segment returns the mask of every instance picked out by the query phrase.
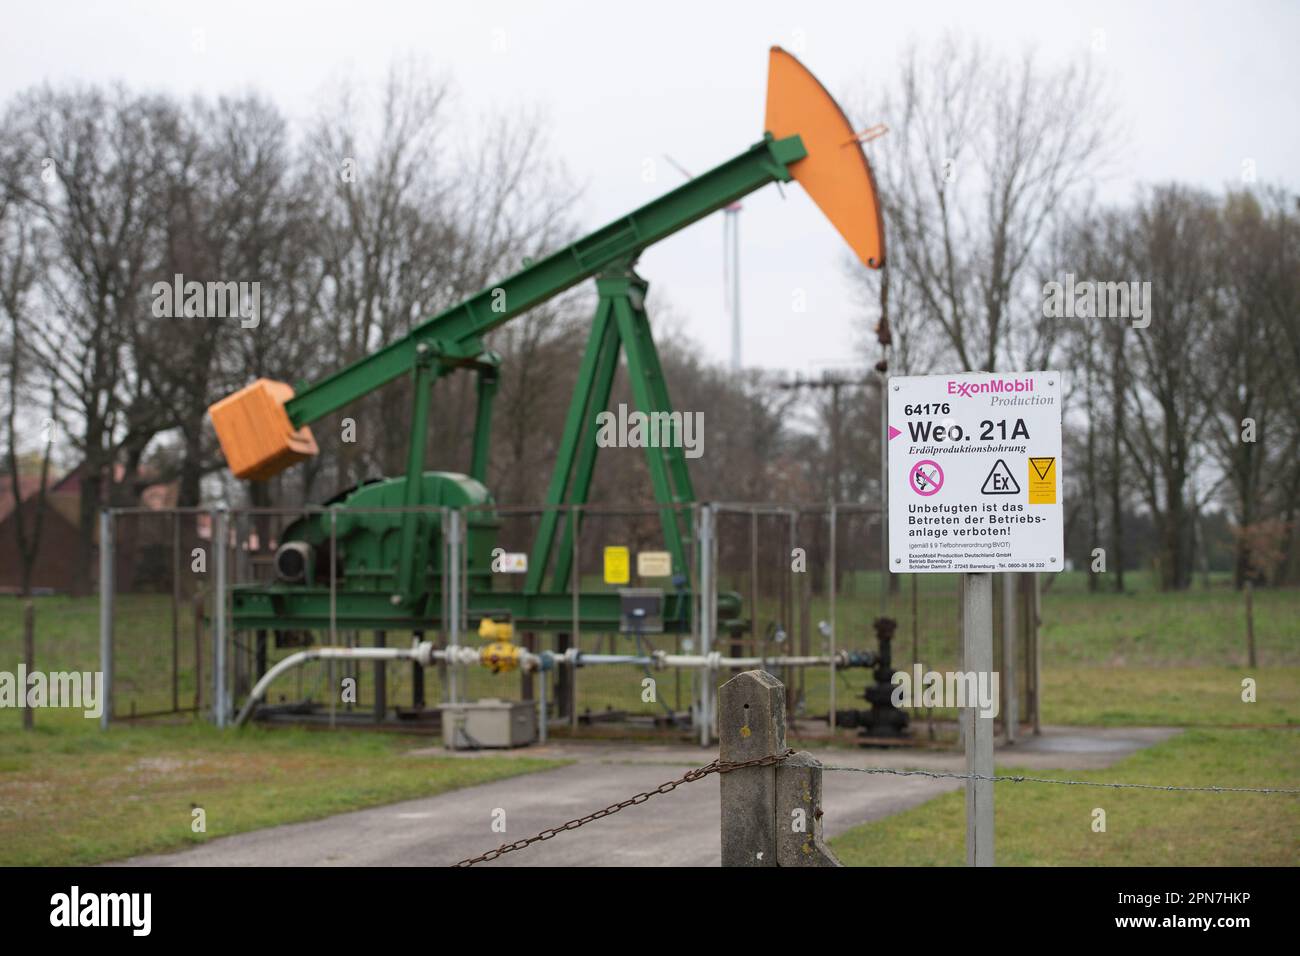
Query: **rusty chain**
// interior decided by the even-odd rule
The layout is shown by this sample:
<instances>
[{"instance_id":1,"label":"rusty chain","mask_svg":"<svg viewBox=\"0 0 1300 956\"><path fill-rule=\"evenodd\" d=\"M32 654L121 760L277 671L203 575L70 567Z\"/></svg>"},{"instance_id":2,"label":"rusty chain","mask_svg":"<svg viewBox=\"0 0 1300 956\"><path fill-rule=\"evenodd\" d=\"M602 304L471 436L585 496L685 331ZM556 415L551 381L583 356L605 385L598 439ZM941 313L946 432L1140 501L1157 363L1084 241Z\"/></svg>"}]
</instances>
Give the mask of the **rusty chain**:
<instances>
[{"instance_id":1,"label":"rusty chain","mask_svg":"<svg viewBox=\"0 0 1300 956\"><path fill-rule=\"evenodd\" d=\"M747 768L776 765L796 753L792 748L780 754L771 754L745 761L724 761L717 759L702 767L691 770L678 778L664 783L651 790L644 791L620 802L557 826L548 828L529 838L505 844L478 856L465 859L451 865L455 867L469 867L481 862L489 862L503 855L552 838L562 832L574 830L586 824L611 815L631 806L644 803L654 796L671 792L681 785L695 782L715 773L721 774Z\"/></svg>"}]
</instances>

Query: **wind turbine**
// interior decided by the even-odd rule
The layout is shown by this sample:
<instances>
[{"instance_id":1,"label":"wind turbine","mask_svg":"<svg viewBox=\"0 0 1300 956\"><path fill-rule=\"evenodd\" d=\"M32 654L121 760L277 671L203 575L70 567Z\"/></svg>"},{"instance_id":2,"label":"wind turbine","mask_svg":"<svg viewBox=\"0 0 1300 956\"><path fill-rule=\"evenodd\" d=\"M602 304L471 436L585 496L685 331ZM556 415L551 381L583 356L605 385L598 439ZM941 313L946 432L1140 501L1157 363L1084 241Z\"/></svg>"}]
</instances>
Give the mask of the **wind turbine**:
<instances>
[{"instance_id":1,"label":"wind turbine","mask_svg":"<svg viewBox=\"0 0 1300 956\"><path fill-rule=\"evenodd\" d=\"M741 338L740 271L739 261L740 237L740 222L739 215L743 207L739 200L724 207L723 256L723 275L724 309L731 319L731 336L730 369L734 375L741 371ZM678 171L689 180L695 178L692 174L669 155L665 154L665 159Z\"/></svg>"}]
</instances>

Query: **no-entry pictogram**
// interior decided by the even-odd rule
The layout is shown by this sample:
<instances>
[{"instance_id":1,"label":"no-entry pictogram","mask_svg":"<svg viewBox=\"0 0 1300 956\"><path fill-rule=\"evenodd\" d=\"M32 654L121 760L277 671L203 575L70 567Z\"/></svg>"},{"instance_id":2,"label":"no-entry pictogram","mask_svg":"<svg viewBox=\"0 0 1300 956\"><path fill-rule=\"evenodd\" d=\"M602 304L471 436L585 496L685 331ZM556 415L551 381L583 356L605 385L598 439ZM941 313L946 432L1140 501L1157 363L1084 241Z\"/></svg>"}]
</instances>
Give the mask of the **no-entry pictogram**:
<instances>
[{"instance_id":1,"label":"no-entry pictogram","mask_svg":"<svg viewBox=\"0 0 1300 956\"><path fill-rule=\"evenodd\" d=\"M944 480L944 474L938 463L931 459L924 459L917 462L912 466L909 476L909 484L916 493L926 497L934 495L942 488Z\"/></svg>"}]
</instances>

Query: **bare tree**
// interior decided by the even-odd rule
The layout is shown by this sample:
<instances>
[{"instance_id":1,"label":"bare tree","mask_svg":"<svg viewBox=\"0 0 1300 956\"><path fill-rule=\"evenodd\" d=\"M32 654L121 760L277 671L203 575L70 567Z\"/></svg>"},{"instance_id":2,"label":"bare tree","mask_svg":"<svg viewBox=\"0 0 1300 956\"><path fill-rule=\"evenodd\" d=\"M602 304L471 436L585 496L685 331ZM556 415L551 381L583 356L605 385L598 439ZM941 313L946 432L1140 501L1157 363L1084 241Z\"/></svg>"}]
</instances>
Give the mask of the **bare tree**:
<instances>
[{"instance_id":1,"label":"bare tree","mask_svg":"<svg viewBox=\"0 0 1300 956\"><path fill-rule=\"evenodd\" d=\"M381 91L376 129L367 130L364 90L344 85L337 94L337 105L317 122L308 139L312 202L320 214L312 227L322 276L316 308L332 333L335 367L356 360L520 266L528 256L550 251L569 237L564 214L574 195L547 161L542 127L535 117L489 118L470 147L454 151L447 85L427 75L417 64L395 66ZM409 382L364 399L347 412L367 441L340 443L327 427L320 430L321 447L339 462L337 484L404 470L410 417ZM432 454L445 461L460 459L470 440L474 385L463 376L437 386L440 413L432 433ZM510 352L522 347L524 361L541 345L562 309L551 305L512 325L540 323L540 328L513 329L494 340ZM538 382L538 369L526 368L513 372Z\"/></svg>"},{"instance_id":2,"label":"bare tree","mask_svg":"<svg viewBox=\"0 0 1300 956\"><path fill-rule=\"evenodd\" d=\"M61 415L74 423L71 439L81 455L80 550L77 560L79 591L89 587L97 512L119 490L113 471L121 452L137 463L152 437L175 422L171 411L152 394L149 382L137 375L130 355L135 323L146 310L144 281L161 220L159 185L164 179L164 156L158 145L177 121L176 111L164 100L131 95L120 88L107 92L91 89L58 91L45 87L20 96L14 109L21 118L22 152L29 158L22 183L23 196L34 205L48 230L56 266L49 270L41 290L48 319L33 329L32 348L62 398ZM41 179L41 171L53 177L48 184Z\"/></svg>"},{"instance_id":3,"label":"bare tree","mask_svg":"<svg viewBox=\"0 0 1300 956\"><path fill-rule=\"evenodd\" d=\"M18 175L23 161L16 147L9 123L0 127L0 315L5 321L0 347L7 379L4 412L6 451L5 466L13 498L13 520L20 567L20 593L25 596L31 593L33 571L40 550L56 425L57 390L48 388L50 416L43 425L43 448L40 454L36 490L30 502L25 499L19 448L20 440L19 409L38 399L45 382L37 376L28 340L36 320L34 302L36 290L46 267L45 236L34 218L34 209L22 198Z\"/></svg>"},{"instance_id":4,"label":"bare tree","mask_svg":"<svg viewBox=\"0 0 1300 956\"><path fill-rule=\"evenodd\" d=\"M1142 495L1156 525L1160 543L1159 579L1165 589L1183 588L1189 583L1191 570L1190 523L1195 510L1188 498L1189 481L1206 458L1200 437L1209 413L1199 381L1217 295L1215 258L1217 211L1211 197L1178 187L1163 187L1147 191L1125 217L1116 250L1121 260L1115 273L1151 282L1151 312L1148 327L1127 330L1125 354L1128 370L1120 435Z\"/></svg>"},{"instance_id":5,"label":"bare tree","mask_svg":"<svg viewBox=\"0 0 1300 956\"><path fill-rule=\"evenodd\" d=\"M1059 327L1033 318L1041 315L1041 290L1030 264L1055 215L1071 192L1090 184L1105 164L1110 111L1097 76L1087 60L1045 69L1028 52L1017 62L995 58L978 44L949 36L926 54L914 47L905 56L898 82L881 96L866 98L860 114L890 127L873 151L889 240L890 317L895 333L915 355L921 338L963 371L1025 366L1044 367Z\"/></svg>"},{"instance_id":6,"label":"bare tree","mask_svg":"<svg viewBox=\"0 0 1300 956\"><path fill-rule=\"evenodd\" d=\"M1286 244L1287 232L1296 232L1297 220L1291 198L1278 190L1264 190L1257 194L1245 190L1225 196L1216 259L1220 291L1206 317L1212 326L1202 374L1196 377L1209 410L1207 443L1226 480L1228 502L1237 528L1248 529L1270 519L1278 520L1285 509L1285 488L1295 475L1300 454L1300 430L1294 426L1300 395L1292 368L1283 358L1287 353L1287 329L1296 324L1297 248ZM1254 536L1238 534L1235 581L1241 587L1255 564L1248 550Z\"/></svg>"}]
</instances>

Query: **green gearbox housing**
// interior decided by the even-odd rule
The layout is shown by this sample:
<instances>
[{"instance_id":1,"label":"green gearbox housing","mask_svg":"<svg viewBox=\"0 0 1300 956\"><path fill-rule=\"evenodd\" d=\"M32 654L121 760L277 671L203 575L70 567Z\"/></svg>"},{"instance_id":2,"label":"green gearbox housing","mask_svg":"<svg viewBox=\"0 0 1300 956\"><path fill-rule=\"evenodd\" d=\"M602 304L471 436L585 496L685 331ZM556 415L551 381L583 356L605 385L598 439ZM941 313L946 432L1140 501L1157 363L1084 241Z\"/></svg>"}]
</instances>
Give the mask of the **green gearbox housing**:
<instances>
[{"instance_id":1,"label":"green gearbox housing","mask_svg":"<svg viewBox=\"0 0 1300 956\"><path fill-rule=\"evenodd\" d=\"M232 618L239 629L296 630L391 628L417 630L442 628L446 610L443 508L459 510L464 522L466 621L472 629L484 618L511 620L520 630L567 631L574 629L574 599L569 592L531 594L496 588L502 577L493 573L493 556L501 523L486 486L468 475L430 470L422 475L420 495L425 510L406 510L406 478L378 479L345 492L318 511L295 520L285 528L275 555L276 583L238 586L232 590ZM618 630L621 610L618 591L580 593L578 607L580 627ZM664 630L679 633L691 631L691 593L683 589L665 595ZM404 526L408 520L414 530L413 560L422 571L417 592L407 599L400 589ZM718 595L719 620L737 622L742 600L732 592Z\"/></svg>"},{"instance_id":2,"label":"green gearbox housing","mask_svg":"<svg viewBox=\"0 0 1300 956\"><path fill-rule=\"evenodd\" d=\"M283 583L329 587L331 540L333 535L334 583L351 591L380 593L389 599L401 592L400 572L407 478L399 477L370 481L338 496L326 509L300 518L286 527L276 557L276 577ZM482 483L464 474L429 470L422 475L419 498L423 509L411 513L414 530L413 562L424 571L425 595L439 595L443 571L442 508L454 508L468 514L466 542L466 573L472 589L491 587L491 558L500 525L489 493Z\"/></svg>"}]
</instances>

